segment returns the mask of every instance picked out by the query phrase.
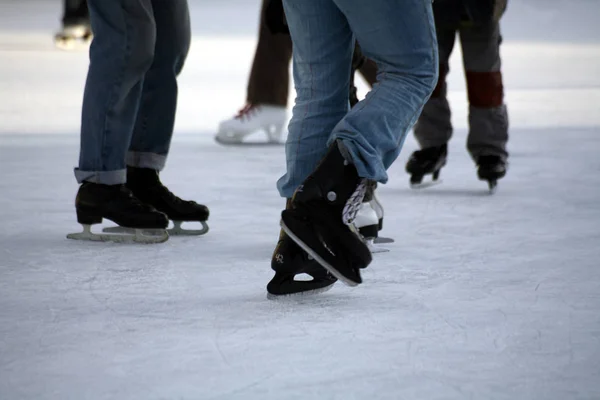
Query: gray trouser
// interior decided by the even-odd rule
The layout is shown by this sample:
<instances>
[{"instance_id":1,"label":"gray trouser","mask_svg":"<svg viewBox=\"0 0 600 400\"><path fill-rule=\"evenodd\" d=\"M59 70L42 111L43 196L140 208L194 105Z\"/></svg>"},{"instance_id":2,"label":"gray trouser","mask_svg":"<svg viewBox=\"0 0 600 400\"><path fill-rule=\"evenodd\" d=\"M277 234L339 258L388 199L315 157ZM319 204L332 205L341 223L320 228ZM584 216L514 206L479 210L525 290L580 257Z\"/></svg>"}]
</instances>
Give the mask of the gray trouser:
<instances>
[{"instance_id":1,"label":"gray trouser","mask_svg":"<svg viewBox=\"0 0 600 400\"><path fill-rule=\"evenodd\" d=\"M499 24L495 22L485 26L462 27L458 29L462 49L469 104L469 129L467 148L474 160L483 155L496 155L505 159L509 156L506 149L508 138L508 116L504 98L501 69L501 61L499 50L501 39ZM414 130L416 138L422 148L437 146L447 143L452 135L451 112L447 98L446 76L449 71L449 59L455 43L456 30L438 27L437 31L439 51L440 67L438 83L430 99L426 104Z\"/></svg>"}]
</instances>

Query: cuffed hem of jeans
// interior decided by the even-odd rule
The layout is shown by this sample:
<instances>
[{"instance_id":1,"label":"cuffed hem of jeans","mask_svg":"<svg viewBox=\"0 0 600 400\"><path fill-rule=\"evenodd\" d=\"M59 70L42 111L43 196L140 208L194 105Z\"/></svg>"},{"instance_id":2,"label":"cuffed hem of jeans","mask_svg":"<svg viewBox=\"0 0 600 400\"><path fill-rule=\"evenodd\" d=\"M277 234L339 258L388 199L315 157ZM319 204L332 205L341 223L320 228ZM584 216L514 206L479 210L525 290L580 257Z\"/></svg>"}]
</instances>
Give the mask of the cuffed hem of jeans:
<instances>
[{"instance_id":1,"label":"cuffed hem of jeans","mask_svg":"<svg viewBox=\"0 0 600 400\"><path fill-rule=\"evenodd\" d=\"M345 139L342 137L332 137L332 140L337 141L340 151L346 160L352 163L356 169L359 177L369 179L369 180L384 184L388 182L388 176L382 164L381 168L383 169L382 173L378 173L379 168L375 168L367 163L365 159L361 157L360 153L356 148L354 141L350 139Z\"/></svg>"},{"instance_id":2,"label":"cuffed hem of jeans","mask_svg":"<svg viewBox=\"0 0 600 400\"><path fill-rule=\"evenodd\" d=\"M166 156L148 152L128 152L126 156L126 164L129 166L139 168L146 168L153 169L159 171L163 169L166 163Z\"/></svg>"},{"instance_id":3,"label":"cuffed hem of jeans","mask_svg":"<svg viewBox=\"0 0 600 400\"><path fill-rule=\"evenodd\" d=\"M277 182L277 188L279 193L281 197L286 198L292 198L295 192L296 188L303 182L299 182L296 186L290 183L288 174L283 175Z\"/></svg>"},{"instance_id":4,"label":"cuffed hem of jeans","mask_svg":"<svg viewBox=\"0 0 600 400\"><path fill-rule=\"evenodd\" d=\"M75 177L78 183L88 182L107 185L113 185L124 184L126 181L126 171L125 169L109 171L85 171L75 168L74 171Z\"/></svg>"}]
</instances>

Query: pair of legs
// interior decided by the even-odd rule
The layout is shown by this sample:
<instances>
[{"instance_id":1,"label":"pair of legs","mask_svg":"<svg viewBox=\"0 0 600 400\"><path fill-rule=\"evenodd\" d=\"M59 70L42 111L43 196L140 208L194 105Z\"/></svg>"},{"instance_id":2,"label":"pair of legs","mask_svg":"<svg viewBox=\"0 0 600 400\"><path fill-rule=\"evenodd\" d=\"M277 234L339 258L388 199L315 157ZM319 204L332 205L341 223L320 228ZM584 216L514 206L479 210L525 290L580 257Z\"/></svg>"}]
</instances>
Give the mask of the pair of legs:
<instances>
[{"instance_id":1,"label":"pair of legs","mask_svg":"<svg viewBox=\"0 0 600 400\"><path fill-rule=\"evenodd\" d=\"M387 170L398 156L407 133L411 129L436 83L438 62L431 0L282 0L293 43L293 75L297 95L286 145L286 174L277 182L281 196L290 199L282 215L282 233L270 264L276 273L267 287L269 294L277 295L326 290L338 279L351 286L361 283L360 270L371 262L371 253L364 240L358 236L357 217L374 182L387 182ZM359 42L364 55L377 64L377 81L365 98L350 109L348 99L355 40ZM293 278L300 273L312 275L313 281L298 282Z\"/></svg>"},{"instance_id":2,"label":"pair of legs","mask_svg":"<svg viewBox=\"0 0 600 400\"><path fill-rule=\"evenodd\" d=\"M120 0L116 1L88 0L94 37L90 50L90 64L85 89L83 102L79 166L74 172L79 183L85 181L110 185L126 183L126 166L149 168L160 170L164 167L169 150L174 125L178 93L177 76L182 69L189 49L191 36L189 14L187 0Z\"/></svg>"},{"instance_id":3,"label":"pair of legs","mask_svg":"<svg viewBox=\"0 0 600 400\"><path fill-rule=\"evenodd\" d=\"M375 0L368 2L360 0L283 0L294 46L294 79L297 96L286 145L287 173L278 181L278 188L282 197L290 198L298 187L315 168L335 140L340 140L347 149L360 177L383 183L387 181L386 171L398 156L407 133L413 126L432 90L437 76L437 47L431 5L429 0L409 0L397 1ZM348 111L348 87L355 39L359 42L365 56L377 64L377 82L365 98Z\"/></svg>"},{"instance_id":4,"label":"pair of legs","mask_svg":"<svg viewBox=\"0 0 600 400\"><path fill-rule=\"evenodd\" d=\"M442 27L437 28L437 38L439 47L440 69L438 82L430 99L426 104L414 130L416 138L422 148L438 147L446 144L452 137L451 112L447 97L446 75L449 71L449 59L454 47L457 31L461 42L469 105L469 129L467 148L475 162L482 156L496 156L505 162L508 156L506 148L508 137L508 117L504 97L501 69L500 47L501 39L499 22L491 22L485 25L463 26L458 29Z\"/></svg>"},{"instance_id":5,"label":"pair of legs","mask_svg":"<svg viewBox=\"0 0 600 400\"><path fill-rule=\"evenodd\" d=\"M177 77L183 67L191 41L190 21L187 0L88 0L94 37L90 50L90 62L83 101L79 166L75 170L75 177L81 185L76 200L77 219L86 229L82 236L69 236L76 239L123 241L120 237L90 235L89 225L102 222L103 217L127 228L146 229L161 229L163 234L156 238L135 238L141 241L155 242L167 240L168 236L164 231L170 219L175 222L174 233L180 233L180 221L206 221L209 209L194 202L183 201L172 194L159 180L158 173L164 167L169 150L174 126L178 94ZM197 234L206 233L207 227L203 222L203 230Z\"/></svg>"}]
</instances>

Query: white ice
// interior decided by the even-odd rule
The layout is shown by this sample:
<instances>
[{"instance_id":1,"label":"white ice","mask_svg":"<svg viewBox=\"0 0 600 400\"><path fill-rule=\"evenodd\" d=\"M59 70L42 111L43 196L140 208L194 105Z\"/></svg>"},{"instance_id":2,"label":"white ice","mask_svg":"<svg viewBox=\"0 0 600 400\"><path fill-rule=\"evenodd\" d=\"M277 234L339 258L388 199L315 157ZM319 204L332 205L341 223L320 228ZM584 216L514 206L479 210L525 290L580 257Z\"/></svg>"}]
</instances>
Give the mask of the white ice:
<instances>
[{"instance_id":1,"label":"white ice","mask_svg":"<svg viewBox=\"0 0 600 400\"><path fill-rule=\"evenodd\" d=\"M278 234L278 217L283 204L274 183L284 170L284 147L222 147L212 140L218 122L242 107L255 38L259 0L193 0L194 41L181 84L180 106L171 156L162 178L175 193L211 206L210 233L204 237L175 237L160 245L124 245L70 241L64 235L78 230L73 204L77 186L71 169L77 164L80 105L87 64L86 51L68 53L54 49L50 39L58 24L60 1L0 1L0 399L303 399L557 399L600 399L600 29L597 22L600 6L596 0L511 1L504 25L504 76L511 122L510 169L495 195L489 196L465 150L466 98L458 50L453 58L450 85L456 131L442 185L421 191L410 190L404 164L416 145L411 134L380 195L387 210L383 233L397 240L364 271L364 284L353 289L338 284L329 293L299 300L267 301L265 287L272 275L269 262Z\"/></svg>"}]
</instances>

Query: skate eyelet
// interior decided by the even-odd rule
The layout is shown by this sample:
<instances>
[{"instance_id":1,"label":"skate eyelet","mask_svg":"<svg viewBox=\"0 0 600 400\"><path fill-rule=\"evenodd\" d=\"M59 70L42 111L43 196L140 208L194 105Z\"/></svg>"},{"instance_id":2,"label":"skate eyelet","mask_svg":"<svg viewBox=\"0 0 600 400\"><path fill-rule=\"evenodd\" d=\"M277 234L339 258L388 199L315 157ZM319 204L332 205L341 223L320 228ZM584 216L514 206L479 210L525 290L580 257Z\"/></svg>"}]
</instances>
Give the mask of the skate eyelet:
<instances>
[{"instance_id":1,"label":"skate eyelet","mask_svg":"<svg viewBox=\"0 0 600 400\"><path fill-rule=\"evenodd\" d=\"M337 198L337 194L335 192L331 191L327 193L327 197L328 201L333 202L335 202Z\"/></svg>"}]
</instances>

